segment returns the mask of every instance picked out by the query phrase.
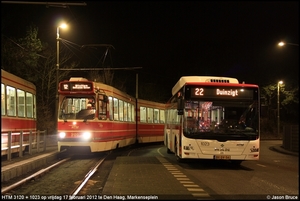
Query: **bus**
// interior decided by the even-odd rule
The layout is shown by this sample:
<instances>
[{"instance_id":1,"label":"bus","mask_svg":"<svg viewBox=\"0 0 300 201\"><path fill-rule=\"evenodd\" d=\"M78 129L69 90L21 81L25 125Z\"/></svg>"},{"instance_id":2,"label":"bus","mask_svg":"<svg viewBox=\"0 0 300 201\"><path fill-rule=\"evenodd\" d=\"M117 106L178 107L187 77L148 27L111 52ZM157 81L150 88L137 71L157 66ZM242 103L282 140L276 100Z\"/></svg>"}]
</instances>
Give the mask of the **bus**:
<instances>
[{"instance_id":1,"label":"bus","mask_svg":"<svg viewBox=\"0 0 300 201\"><path fill-rule=\"evenodd\" d=\"M81 149L90 152L99 152L108 151L137 143L159 142L163 143L164 129L164 104L135 98L116 88L99 82L90 81L85 78L77 77L73 77L68 80L59 82L59 101L57 125L58 135L58 151L75 149L76 150Z\"/></svg>"},{"instance_id":2,"label":"bus","mask_svg":"<svg viewBox=\"0 0 300 201\"><path fill-rule=\"evenodd\" d=\"M248 160L259 160L260 134L260 93L258 85L241 83L235 78L211 76L182 76L172 89L172 96L166 104L166 119L164 141L168 153L174 153L179 162L189 159L200 159L227 160L235 164L239 164L243 161Z\"/></svg>"},{"instance_id":3,"label":"bus","mask_svg":"<svg viewBox=\"0 0 300 201\"><path fill-rule=\"evenodd\" d=\"M23 141L22 151L29 147L29 136L32 131L32 140L34 141L37 128L36 125L36 86L32 83L22 78L1 69L1 151L1 156L6 155L8 151L8 133L11 132L11 153L18 153L20 148L20 133L23 132Z\"/></svg>"}]
</instances>

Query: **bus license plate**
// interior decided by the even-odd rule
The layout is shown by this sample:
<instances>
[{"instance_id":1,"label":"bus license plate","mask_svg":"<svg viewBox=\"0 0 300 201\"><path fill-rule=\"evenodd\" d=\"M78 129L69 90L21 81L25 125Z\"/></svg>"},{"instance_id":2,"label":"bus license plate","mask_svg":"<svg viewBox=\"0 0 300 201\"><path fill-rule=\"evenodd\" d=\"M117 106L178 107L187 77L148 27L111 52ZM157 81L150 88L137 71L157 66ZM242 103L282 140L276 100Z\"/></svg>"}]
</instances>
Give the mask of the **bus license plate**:
<instances>
[{"instance_id":1,"label":"bus license plate","mask_svg":"<svg viewBox=\"0 0 300 201\"><path fill-rule=\"evenodd\" d=\"M215 155L215 159L218 160L230 160L231 158L231 156L229 155Z\"/></svg>"}]
</instances>

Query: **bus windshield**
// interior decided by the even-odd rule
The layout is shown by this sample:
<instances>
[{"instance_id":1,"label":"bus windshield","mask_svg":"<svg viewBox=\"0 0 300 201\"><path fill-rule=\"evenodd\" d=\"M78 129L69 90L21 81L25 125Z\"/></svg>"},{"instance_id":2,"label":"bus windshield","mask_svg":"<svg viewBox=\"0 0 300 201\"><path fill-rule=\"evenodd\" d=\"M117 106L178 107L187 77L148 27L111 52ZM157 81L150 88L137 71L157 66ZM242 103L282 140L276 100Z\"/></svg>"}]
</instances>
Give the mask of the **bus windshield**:
<instances>
[{"instance_id":1,"label":"bus windshield","mask_svg":"<svg viewBox=\"0 0 300 201\"><path fill-rule=\"evenodd\" d=\"M257 101L226 101L187 101L185 102L183 126L184 130L183 134L188 138L201 139L222 139L231 140L229 139L250 140L257 139L259 135L259 127L258 116L259 114L257 105Z\"/></svg>"},{"instance_id":2,"label":"bus windshield","mask_svg":"<svg viewBox=\"0 0 300 201\"><path fill-rule=\"evenodd\" d=\"M80 119L86 120L87 119L94 119L95 115L95 99L92 97L66 97L62 102L60 109L59 119L67 120Z\"/></svg>"}]
</instances>

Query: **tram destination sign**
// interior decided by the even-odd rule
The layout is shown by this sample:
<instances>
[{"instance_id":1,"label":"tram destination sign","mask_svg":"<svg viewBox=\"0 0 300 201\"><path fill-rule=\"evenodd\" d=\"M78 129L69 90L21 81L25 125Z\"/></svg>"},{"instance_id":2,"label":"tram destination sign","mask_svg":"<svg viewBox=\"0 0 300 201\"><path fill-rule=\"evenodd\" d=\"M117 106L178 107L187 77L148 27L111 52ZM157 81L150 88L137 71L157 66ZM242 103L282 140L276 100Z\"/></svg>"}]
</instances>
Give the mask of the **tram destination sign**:
<instances>
[{"instance_id":1,"label":"tram destination sign","mask_svg":"<svg viewBox=\"0 0 300 201\"><path fill-rule=\"evenodd\" d=\"M71 91L75 92L76 91L93 91L93 86L91 82L82 82L76 81L78 82L64 82L60 83L60 91L65 91L63 92Z\"/></svg>"}]
</instances>

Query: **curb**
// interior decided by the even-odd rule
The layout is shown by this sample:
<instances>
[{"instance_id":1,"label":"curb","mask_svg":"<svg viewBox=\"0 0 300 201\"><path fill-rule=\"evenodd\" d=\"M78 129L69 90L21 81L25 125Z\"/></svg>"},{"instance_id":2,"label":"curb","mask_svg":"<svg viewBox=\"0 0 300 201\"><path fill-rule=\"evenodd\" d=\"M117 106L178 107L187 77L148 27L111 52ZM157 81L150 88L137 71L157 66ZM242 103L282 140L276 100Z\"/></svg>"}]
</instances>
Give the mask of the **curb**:
<instances>
[{"instance_id":1,"label":"curb","mask_svg":"<svg viewBox=\"0 0 300 201\"><path fill-rule=\"evenodd\" d=\"M269 148L270 150L278 152L284 154L296 156L299 156L299 153L298 152L290 151L285 149L281 146L273 146Z\"/></svg>"}]
</instances>

